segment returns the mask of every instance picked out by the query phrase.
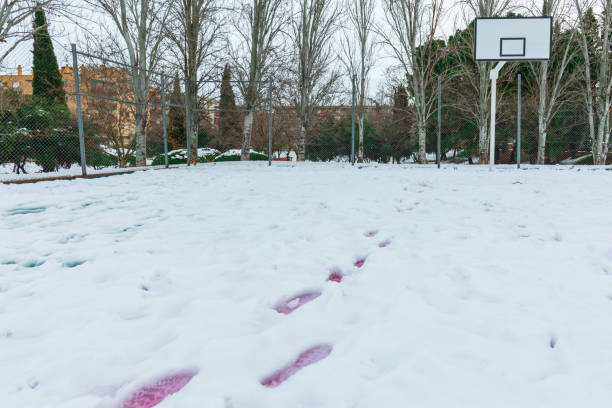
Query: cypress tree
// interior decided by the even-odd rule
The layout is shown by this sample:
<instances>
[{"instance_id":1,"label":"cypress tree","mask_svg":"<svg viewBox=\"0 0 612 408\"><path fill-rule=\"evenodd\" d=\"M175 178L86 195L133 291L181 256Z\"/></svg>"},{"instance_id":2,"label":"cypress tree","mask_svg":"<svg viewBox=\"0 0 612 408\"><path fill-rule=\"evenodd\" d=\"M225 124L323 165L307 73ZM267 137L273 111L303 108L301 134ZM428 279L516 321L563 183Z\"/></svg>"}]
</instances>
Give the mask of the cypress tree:
<instances>
[{"instance_id":1,"label":"cypress tree","mask_svg":"<svg viewBox=\"0 0 612 408\"><path fill-rule=\"evenodd\" d=\"M241 135L241 129L240 124L241 120L241 116L236 107L235 98L231 83L231 72L229 64L226 64L223 74L220 93L219 112L219 122L218 126L219 132L219 144L222 149L231 148L236 148L240 147Z\"/></svg>"},{"instance_id":2,"label":"cypress tree","mask_svg":"<svg viewBox=\"0 0 612 408\"><path fill-rule=\"evenodd\" d=\"M49 106L60 105L66 108L65 93L63 88L63 84L52 42L48 30L48 26L44 10L40 6L35 10L33 34L34 41L33 50L33 78L32 83L33 95L42 102Z\"/></svg>"}]
</instances>

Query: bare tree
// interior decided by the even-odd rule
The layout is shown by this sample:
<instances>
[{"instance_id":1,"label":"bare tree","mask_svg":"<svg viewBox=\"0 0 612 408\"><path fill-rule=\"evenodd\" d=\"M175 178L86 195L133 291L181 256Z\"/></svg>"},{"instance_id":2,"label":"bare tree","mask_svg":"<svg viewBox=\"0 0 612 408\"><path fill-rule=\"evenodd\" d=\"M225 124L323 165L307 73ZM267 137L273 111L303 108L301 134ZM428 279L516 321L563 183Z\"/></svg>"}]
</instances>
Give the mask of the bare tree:
<instances>
[{"instance_id":1,"label":"bare tree","mask_svg":"<svg viewBox=\"0 0 612 408\"><path fill-rule=\"evenodd\" d=\"M435 43L436 35L443 9L443 0L431 0L427 3L423 0L384 0L384 7L385 15L388 26L379 28L379 32L385 44L390 48L408 76L407 89L413 100L415 119L418 136L418 162L426 163L426 123L429 117L434 113L436 96L435 92L427 92L433 89L436 78L434 71L441 57Z\"/></svg>"},{"instance_id":2,"label":"bare tree","mask_svg":"<svg viewBox=\"0 0 612 408\"><path fill-rule=\"evenodd\" d=\"M95 66L83 66L80 71L81 83L86 93L93 95L100 96L100 98L88 98L84 108L84 114L92 118L92 122L98 134L103 137L102 142L113 149L121 168L125 167L130 157L134 156L135 141L129 137L131 129L129 125L134 117L134 106L128 102L132 99L132 90L124 86L129 80L129 73L127 69L99 65ZM117 101L128 101L123 103Z\"/></svg>"},{"instance_id":3,"label":"bare tree","mask_svg":"<svg viewBox=\"0 0 612 408\"><path fill-rule=\"evenodd\" d=\"M298 140L297 161L305 161L307 133L310 127L313 113L316 108L331 99L333 89L339 77L339 72L332 68L335 56L330 44L336 30L339 16L339 10L332 0L300 0L298 13L292 24L292 37L295 53L295 67L293 71L295 76L296 92L294 103L300 123Z\"/></svg>"},{"instance_id":4,"label":"bare tree","mask_svg":"<svg viewBox=\"0 0 612 408\"><path fill-rule=\"evenodd\" d=\"M82 0L85 2L101 10L111 18L124 44L130 67L130 76L134 94L135 118L136 166L146 165L146 132L145 128L147 113L147 105L151 75L157 75L154 71L160 62L164 32L163 28L167 22L170 9L167 2L160 0Z\"/></svg>"},{"instance_id":5,"label":"bare tree","mask_svg":"<svg viewBox=\"0 0 612 408\"><path fill-rule=\"evenodd\" d=\"M172 2L170 16L164 32L172 42L171 52L178 63L185 79L187 120L186 126L188 142L190 149L189 155L193 163L197 163L199 102L198 96L203 80L210 79L211 72L215 67L214 57L220 49L219 40L221 34L220 27L220 6L218 0L179 0Z\"/></svg>"},{"instance_id":6,"label":"bare tree","mask_svg":"<svg viewBox=\"0 0 612 408\"><path fill-rule=\"evenodd\" d=\"M0 51L0 63L18 46L25 41L32 39L36 32L33 30L39 30L46 29L46 25L32 29L31 18L37 7L47 8L53 0L0 0L0 43L8 43L7 47Z\"/></svg>"},{"instance_id":7,"label":"bare tree","mask_svg":"<svg viewBox=\"0 0 612 408\"><path fill-rule=\"evenodd\" d=\"M553 52L554 64L548 61L536 62L529 62L530 69L533 73L539 93L538 114L538 141L537 164L544 164L546 160L546 144L549 125L557 112L570 100L572 95L567 91L574 84L575 74L567 70L576 53L575 32L572 24L564 21L568 14L568 3L564 0L542 0L542 7L533 7L532 12L535 16L552 16L554 26L551 48ZM561 30L569 28L569 37Z\"/></svg>"},{"instance_id":8,"label":"bare tree","mask_svg":"<svg viewBox=\"0 0 612 408\"><path fill-rule=\"evenodd\" d=\"M364 142L364 106L367 95L368 79L369 73L374 65L374 53L375 49L374 32L374 10L375 4L374 0L347 0L346 8L348 16L350 31L345 33L342 45L343 57L343 61L351 77L357 79L358 85L356 89L357 103L357 117L359 134L358 155L358 162L363 162L364 154L363 148Z\"/></svg>"},{"instance_id":9,"label":"bare tree","mask_svg":"<svg viewBox=\"0 0 612 408\"><path fill-rule=\"evenodd\" d=\"M491 91L489 73L496 63L490 62L478 61L476 64L476 70L475 77L472 71L471 63L462 64L464 77L469 81L477 96L477 100L471 108L479 133L478 140L479 164L488 163L489 157L489 133L488 129L490 110L489 100ZM468 12L465 19L465 24L477 17L490 17L501 16L510 9L511 0L464 0L464 3L468 8L463 10ZM464 45L473 51L474 39L470 36L466 36ZM473 36L473 29L470 34Z\"/></svg>"},{"instance_id":10,"label":"bare tree","mask_svg":"<svg viewBox=\"0 0 612 408\"><path fill-rule=\"evenodd\" d=\"M574 0L579 22L579 41L584 61L583 69L584 89L584 95L589 126L589 136L593 145L593 164L605 165L608 154L608 146L610 139L610 111L612 103L610 92L612 85L612 71L610 55L612 43L612 0L600 0L600 21L601 25L600 32L592 33L588 16L589 11L595 5L595 1L589 0ZM597 41L595 55L596 61L591 61L591 48L589 41ZM598 38L587 38L594 33ZM594 72L596 77L591 77Z\"/></svg>"},{"instance_id":11,"label":"bare tree","mask_svg":"<svg viewBox=\"0 0 612 408\"><path fill-rule=\"evenodd\" d=\"M599 121L595 146L596 154L594 157L594 164L605 165L608 153L611 129L611 120L612 98L611 94L612 86L612 70L610 54L612 53L612 0L601 0L601 4L602 13L601 20L602 24L601 41L601 50L599 66L599 79L598 112L598 117Z\"/></svg>"},{"instance_id":12,"label":"bare tree","mask_svg":"<svg viewBox=\"0 0 612 408\"><path fill-rule=\"evenodd\" d=\"M589 138L593 143L595 140L594 94L591 72L591 64L592 64L588 39L587 37L591 27L587 19L586 11L593 5L593 0L574 0L574 2L578 16L579 34L578 39L584 60L582 68L583 68L584 89L583 94L589 126ZM594 163L596 163L597 157L596 149L593 148L592 151Z\"/></svg>"},{"instance_id":13,"label":"bare tree","mask_svg":"<svg viewBox=\"0 0 612 408\"><path fill-rule=\"evenodd\" d=\"M231 51L237 76L242 82L239 83L244 102L244 120L242 142L241 160L249 160L250 156L252 127L253 123L254 112L260 99L261 82L264 77L271 72L274 64L280 61L272 61L278 53L279 40L286 23L285 10L286 0L252 0L251 4L244 3L240 10L240 19L235 26L242 42L241 46L246 46L248 54L246 55L234 49Z\"/></svg>"},{"instance_id":14,"label":"bare tree","mask_svg":"<svg viewBox=\"0 0 612 408\"><path fill-rule=\"evenodd\" d=\"M610 55L612 43L612 0L600 0L600 31L594 34L600 38L589 39L590 30L587 12L595 5L595 1L589 0L574 0L579 22L579 41L584 61L583 69L584 89L584 94L589 125L589 135L593 145L592 152L594 164L602 165L606 163L608 152L608 146L610 138L610 110L612 106L611 90L612 86L612 71ZM590 39L599 43L595 45L597 61L591 61ZM597 76L592 78L592 71Z\"/></svg>"}]
</instances>

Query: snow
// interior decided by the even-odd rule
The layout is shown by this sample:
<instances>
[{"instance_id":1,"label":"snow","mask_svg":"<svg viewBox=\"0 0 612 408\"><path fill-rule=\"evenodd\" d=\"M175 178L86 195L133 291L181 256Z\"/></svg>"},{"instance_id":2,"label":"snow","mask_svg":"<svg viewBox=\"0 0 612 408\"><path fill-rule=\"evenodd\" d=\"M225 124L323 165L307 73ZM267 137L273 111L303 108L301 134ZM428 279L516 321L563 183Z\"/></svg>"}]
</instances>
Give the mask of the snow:
<instances>
[{"instance_id":1,"label":"snow","mask_svg":"<svg viewBox=\"0 0 612 408\"><path fill-rule=\"evenodd\" d=\"M241 154L241 149L230 149L220 154L219 156L233 156L237 155L240 156ZM249 153L255 153L265 155L265 153L258 151L257 151L253 149L249 149Z\"/></svg>"},{"instance_id":2,"label":"snow","mask_svg":"<svg viewBox=\"0 0 612 408\"><path fill-rule=\"evenodd\" d=\"M522 170L501 166L491 173L485 166L431 166L319 164L250 162L209 164L101 178L0 186L0 406L24 408L119 408L145 393L157 395L159 384L176 393L164 393L159 408L394 407L606 407L612 399L612 245L611 232L612 172L601 167L527 166ZM341 274L341 282L326 280L334 272ZM359 259L365 261L359 269L352 264Z\"/></svg>"},{"instance_id":3,"label":"snow","mask_svg":"<svg viewBox=\"0 0 612 408\"><path fill-rule=\"evenodd\" d=\"M297 157L297 156L296 152L292 150L290 151L285 150L283 151L277 151L273 152L272 157L274 159L286 159L286 161L296 161Z\"/></svg>"},{"instance_id":4,"label":"snow","mask_svg":"<svg viewBox=\"0 0 612 408\"><path fill-rule=\"evenodd\" d=\"M4 181L44 179L67 176L77 176L82 175L82 169L80 164L74 164L69 168L61 168L56 171L50 172L42 172L42 168L35 163L31 162L26 162L25 167L27 174L20 173L20 174L13 173L13 164L0 164L0 182ZM128 167L124 168L116 167L107 167L95 168L87 166L87 175L101 174L130 171L141 170L160 169L166 166L160 165L161 166L133 167ZM149 166L152 160L147 159Z\"/></svg>"},{"instance_id":5,"label":"snow","mask_svg":"<svg viewBox=\"0 0 612 408\"><path fill-rule=\"evenodd\" d=\"M198 157L202 157L213 154L219 154L219 150L212 148L205 147L203 148L198 148ZM185 149L174 149L176 150L172 150L168 151L168 155L174 155L179 156L183 158L187 158L187 150Z\"/></svg>"}]
</instances>

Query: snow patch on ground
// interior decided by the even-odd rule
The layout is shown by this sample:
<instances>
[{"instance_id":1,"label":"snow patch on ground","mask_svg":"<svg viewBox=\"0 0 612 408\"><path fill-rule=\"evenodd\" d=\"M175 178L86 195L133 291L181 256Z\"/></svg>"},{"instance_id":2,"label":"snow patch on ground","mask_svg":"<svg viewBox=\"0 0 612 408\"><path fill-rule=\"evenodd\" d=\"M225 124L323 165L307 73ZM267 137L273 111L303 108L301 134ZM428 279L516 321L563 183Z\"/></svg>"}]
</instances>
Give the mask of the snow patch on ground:
<instances>
[{"instance_id":1,"label":"snow patch on ground","mask_svg":"<svg viewBox=\"0 0 612 408\"><path fill-rule=\"evenodd\" d=\"M610 204L612 200L612 172L600 168L528 167L524 171L502 166L492 172L477 166L425 166L276 163L213 163L104 178L0 186L0 406L24 408L115 408L135 394L193 366L199 371L180 391L167 395L157 406L161 408L406 407L604 407L612 398L609 378L612 365L612 256ZM342 282L328 282L330 270L340 272ZM272 388L261 383L274 376L283 382ZM367 253L367 265L359 269L352 264ZM329 347L319 353L302 354L316 345ZM280 304L292 313L275 311ZM316 297L301 296L314 290Z\"/></svg>"},{"instance_id":2,"label":"snow patch on ground","mask_svg":"<svg viewBox=\"0 0 612 408\"><path fill-rule=\"evenodd\" d=\"M62 168L53 172L43 172L41 167L34 163L28 162L25 166L27 174L17 174L13 172L13 165L7 164L0 164L0 182L7 181L41 179L41 180L65 176L78 176L82 175L82 167L78 164L74 164L69 168ZM152 160L147 158L147 166L119 168L120 167L109 167L99 168L87 167L87 175L114 173L118 173L127 171L158 169L164 168L166 166L150 166Z\"/></svg>"}]
</instances>

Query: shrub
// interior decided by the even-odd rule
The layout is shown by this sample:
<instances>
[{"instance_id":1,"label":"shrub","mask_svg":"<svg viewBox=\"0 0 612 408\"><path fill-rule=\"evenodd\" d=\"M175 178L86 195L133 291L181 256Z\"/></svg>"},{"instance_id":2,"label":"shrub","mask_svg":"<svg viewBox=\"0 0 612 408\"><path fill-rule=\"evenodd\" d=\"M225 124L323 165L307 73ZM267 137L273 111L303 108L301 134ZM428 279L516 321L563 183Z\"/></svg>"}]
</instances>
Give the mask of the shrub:
<instances>
[{"instance_id":1,"label":"shrub","mask_svg":"<svg viewBox=\"0 0 612 408\"><path fill-rule=\"evenodd\" d=\"M168 164L186 164L187 161L186 156L186 152L182 150L176 150L168 153ZM152 165L165 165L165 159L164 154L159 154L161 155L156 156L152 162Z\"/></svg>"},{"instance_id":2,"label":"shrub","mask_svg":"<svg viewBox=\"0 0 612 408\"><path fill-rule=\"evenodd\" d=\"M168 152L168 165L179 164L187 164L187 154L185 149L181 149ZM198 158L198 163L205 163L214 161L218 154L219 153L211 153L201 154L203 149L205 151L211 149L200 148L200 154ZM159 154L161 155L156 156L152 162L152 165L164 165L165 163L164 154Z\"/></svg>"},{"instance_id":3,"label":"shrub","mask_svg":"<svg viewBox=\"0 0 612 408\"><path fill-rule=\"evenodd\" d=\"M88 149L86 152L86 161L87 165L98 169L105 167L115 167L119 165L118 159L117 157L102 151L96 151L92 149ZM128 158L128 163L130 160Z\"/></svg>"},{"instance_id":4,"label":"shrub","mask_svg":"<svg viewBox=\"0 0 612 408\"><path fill-rule=\"evenodd\" d=\"M203 163L213 162L217 158L218 154L205 154L207 155L199 156L198 158L198 162Z\"/></svg>"},{"instance_id":5,"label":"shrub","mask_svg":"<svg viewBox=\"0 0 612 408\"><path fill-rule=\"evenodd\" d=\"M236 161L240 161L240 155L235 154L237 155L221 155L214 159L215 162ZM250 160L253 161L267 161L269 157L265 155L260 153L251 152L250 155Z\"/></svg>"}]
</instances>

